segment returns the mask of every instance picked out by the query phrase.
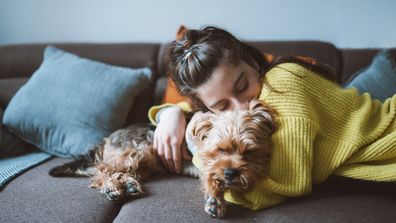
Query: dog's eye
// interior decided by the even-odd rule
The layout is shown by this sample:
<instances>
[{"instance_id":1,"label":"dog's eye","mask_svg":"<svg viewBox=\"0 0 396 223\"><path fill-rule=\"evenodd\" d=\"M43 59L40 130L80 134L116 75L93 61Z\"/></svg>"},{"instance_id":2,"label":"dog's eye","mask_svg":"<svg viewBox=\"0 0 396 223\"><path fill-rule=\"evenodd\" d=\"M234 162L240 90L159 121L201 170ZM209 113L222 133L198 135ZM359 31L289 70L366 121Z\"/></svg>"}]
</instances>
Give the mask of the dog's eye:
<instances>
[{"instance_id":1,"label":"dog's eye","mask_svg":"<svg viewBox=\"0 0 396 223\"><path fill-rule=\"evenodd\" d=\"M228 152L223 148L218 148L218 151L223 154L226 154Z\"/></svg>"},{"instance_id":2,"label":"dog's eye","mask_svg":"<svg viewBox=\"0 0 396 223\"><path fill-rule=\"evenodd\" d=\"M254 151L252 150L247 150L244 152L244 156L249 159L249 158L253 158L254 156Z\"/></svg>"}]
</instances>

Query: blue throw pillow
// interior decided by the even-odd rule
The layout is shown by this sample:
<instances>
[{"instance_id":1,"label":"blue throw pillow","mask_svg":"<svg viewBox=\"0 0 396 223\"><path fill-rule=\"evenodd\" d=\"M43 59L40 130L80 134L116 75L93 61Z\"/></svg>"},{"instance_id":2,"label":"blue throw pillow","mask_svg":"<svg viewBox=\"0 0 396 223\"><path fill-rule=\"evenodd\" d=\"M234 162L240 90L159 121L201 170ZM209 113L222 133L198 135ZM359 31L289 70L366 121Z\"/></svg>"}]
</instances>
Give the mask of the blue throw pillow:
<instances>
[{"instance_id":1,"label":"blue throw pillow","mask_svg":"<svg viewBox=\"0 0 396 223\"><path fill-rule=\"evenodd\" d=\"M18 137L11 133L7 131L7 129L3 127L3 126L0 122L0 160L6 158L6 157L17 156L22 155L22 154L34 151L35 149L33 145L27 143ZM3 115L3 111L1 107L0 109L0 120L2 120Z\"/></svg>"},{"instance_id":2,"label":"blue throw pillow","mask_svg":"<svg viewBox=\"0 0 396 223\"><path fill-rule=\"evenodd\" d=\"M365 69L354 74L348 82L343 86L347 88L351 87L355 87L361 93L366 92L370 93L371 97L374 99L378 99L382 101L392 96L396 93L396 67L394 62L390 54L389 50L381 50L373 59L372 63Z\"/></svg>"},{"instance_id":3,"label":"blue throw pillow","mask_svg":"<svg viewBox=\"0 0 396 223\"><path fill-rule=\"evenodd\" d=\"M110 65L77 56L73 54L63 51L52 46L48 46L44 52L44 59L41 65L24 86L15 94L4 113L3 122L8 129L26 141L32 143L42 150L61 157L71 157L86 153L91 148L112 132L124 126L129 111L133 103L135 96L148 86L152 73L149 68L134 69Z\"/></svg>"}]
</instances>

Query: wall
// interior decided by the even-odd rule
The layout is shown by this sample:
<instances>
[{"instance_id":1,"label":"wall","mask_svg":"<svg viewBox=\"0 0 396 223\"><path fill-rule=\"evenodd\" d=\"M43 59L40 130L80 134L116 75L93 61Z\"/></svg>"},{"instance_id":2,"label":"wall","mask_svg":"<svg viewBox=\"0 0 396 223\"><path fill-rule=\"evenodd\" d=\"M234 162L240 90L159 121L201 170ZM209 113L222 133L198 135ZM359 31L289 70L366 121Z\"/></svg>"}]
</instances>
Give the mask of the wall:
<instances>
[{"instance_id":1,"label":"wall","mask_svg":"<svg viewBox=\"0 0 396 223\"><path fill-rule=\"evenodd\" d=\"M330 1L306 0L212 0L144 0L140 1L134 0L0 0L0 44L6 44L48 42L165 42L173 39L175 32L180 24L184 24L192 28L199 28L205 25L214 25L227 29L239 37L246 40L319 40L331 42L339 47L357 48L362 47L396 47L396 0L334 0Z\"/></svg>"}]
</instances>

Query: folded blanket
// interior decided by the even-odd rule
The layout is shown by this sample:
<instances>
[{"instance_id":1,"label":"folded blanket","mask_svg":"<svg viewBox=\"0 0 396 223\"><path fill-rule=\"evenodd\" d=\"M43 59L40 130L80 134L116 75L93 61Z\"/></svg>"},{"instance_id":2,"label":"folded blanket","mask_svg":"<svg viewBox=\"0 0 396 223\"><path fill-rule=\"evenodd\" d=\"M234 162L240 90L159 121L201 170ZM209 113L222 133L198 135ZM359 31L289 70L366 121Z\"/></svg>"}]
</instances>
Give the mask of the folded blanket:
<instances>
[{"instance_id":1,"label":"folded blanket","mask_svg":"<svg viewBox=\"0 0 396 223\"><path fill-rule=\"evenodd\" d=\"M35 153L31 153L19 156L6 158L7 159L0 159L0 190L12 179L18 175L22 173L28 169L45 161L53 157L54 156L43 152L33 152Z\"/></svg>"}]
</instances>

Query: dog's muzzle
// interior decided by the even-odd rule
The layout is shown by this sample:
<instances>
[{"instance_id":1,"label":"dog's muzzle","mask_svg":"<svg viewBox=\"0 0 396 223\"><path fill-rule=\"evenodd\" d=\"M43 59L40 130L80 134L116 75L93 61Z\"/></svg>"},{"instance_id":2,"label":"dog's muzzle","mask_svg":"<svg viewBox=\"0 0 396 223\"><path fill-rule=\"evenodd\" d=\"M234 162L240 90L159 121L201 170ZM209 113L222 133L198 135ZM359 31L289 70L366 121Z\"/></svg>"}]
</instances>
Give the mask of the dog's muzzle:
<instances>
[{"instance_id":1,"label":"dog's muzzle","mask_svg":"<svg viewBox=\"0 0 396 223\"><path fill-rule=\"evenodd\" d=\"M224 176L225 182L224 182L227 186L231 186L232 185L236 182L236 178L240 175L240 171L236 169L231 168L228 168L224 169Z\"/></svg>"}]
</instances>

